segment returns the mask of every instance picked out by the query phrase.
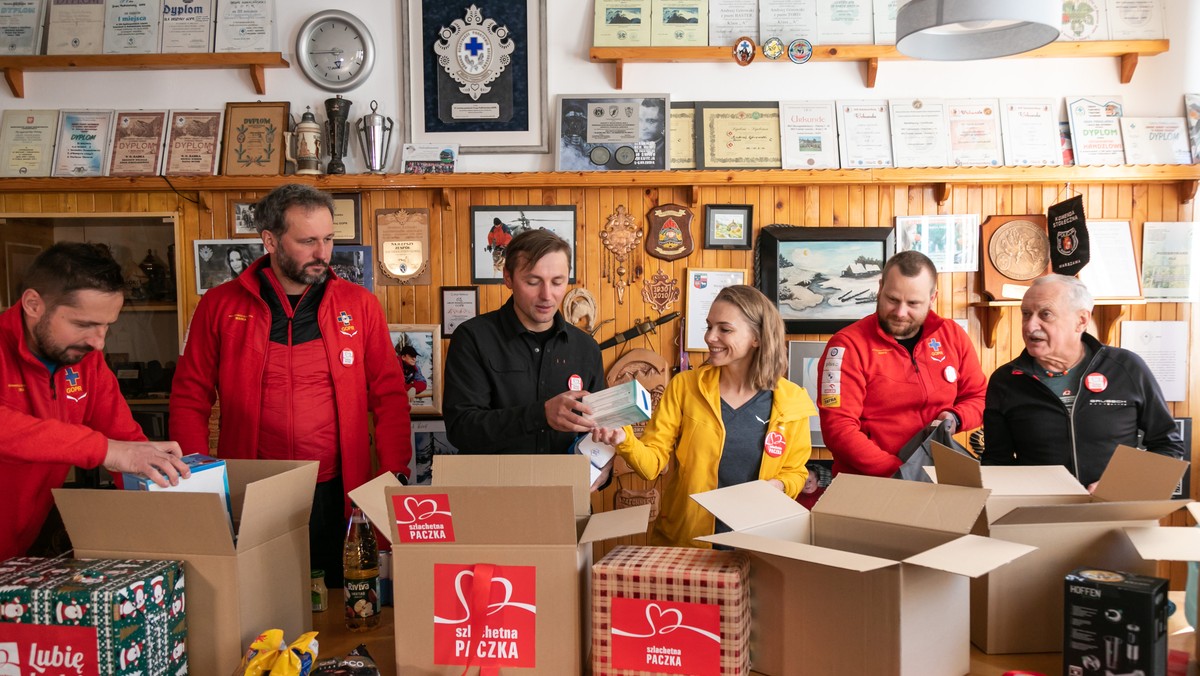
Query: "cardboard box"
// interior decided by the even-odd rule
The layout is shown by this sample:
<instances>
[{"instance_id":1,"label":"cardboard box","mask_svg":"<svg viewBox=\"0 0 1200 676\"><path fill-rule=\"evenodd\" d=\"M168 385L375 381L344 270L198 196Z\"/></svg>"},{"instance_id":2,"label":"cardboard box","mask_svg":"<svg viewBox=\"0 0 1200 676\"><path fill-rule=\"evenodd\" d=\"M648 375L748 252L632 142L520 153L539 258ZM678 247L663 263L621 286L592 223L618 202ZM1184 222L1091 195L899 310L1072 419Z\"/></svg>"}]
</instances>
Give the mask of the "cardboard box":
<instances>
[{"instance_id":1,"label":"cardboard box","mask_svg":"<svg viewBox=\"0 0 1200 676\"><path fill-rule=\"evenodd\" d=\"M648 672L687 674L694 676L743 676L750 673L751 612L749 590L749 557L745 553L681 547L619 546L592 567L592 673L596 676Z\"/></svg>"},{"instance_id":2,"label":"cardboard box","mask_svg":"<svg viewBox=\"0 0 1200 676\"><path fill-rule=\"evenodd\" d=\"M1065 608L1063 658L1064 675L1107 672L1117 674L1166 674L1168 670L1167 603L1168 579L1085 567L1068 574L1064 581Z\"/></svg>"},{"instance_id":3,"label":"cardboard box","mask_svg":"<svg viewBox=\"0 0 1200 676\"><path fill-rule=\"evenodd\" d=\"M1158 528L1158 522L1186 504L1169 499L1188 463L1124 446L1119 446L1091 496L1063 466L981 467L977 461L934 444L935 479L943 484L983 487L992 490L986 509L973 531L992 538L1035 546L1038 551L1004 568L972 582L971 642L987 653L1055 652L1062 649L1063 577L1079 566L1126 571L1147 576L1156 573L1156 560L1196 560L1200 551L1187 546L1188 536L1177 533L1186 529L1163 529L1159 536L1180 546L1142 550L1126 533L1129 528Z\"/></svg>"},{"instance_id":4,"label":"cardboard box","mask_svg":"<svg viewBox=\"0 0 1200 676\"><path fill-rule=\"evenodd\" d=\"M586 618L592 542L646 532L648 505L591 515L587 459L578 455L550 456L434 456L434 486L401 486L388 474L350 493L352 498L392 541L394 598L396 634L397 674L461 674L466 665L522 669L522 673L562 676L582 673L590 632ZM487 593L474 597L475 584L484 579L492 580Z\"/></svg>"},{"instance_id":5,"label":"cardboard box","mask_svg":"<svg viewBox=\"0 0 1200 676\"><path fill-rule=\"evenodd\" d=\"M1 663L19 674L22 664L29 673L88 673L110 676L129 674L172 674L189 672L185 646L187 626L183 564L176 561L71 559L47 559L20 557L0 563L0 645Z\"/></svg>"},{"instance_id":6,"label":"cardboard box","mask_svg":"<svg viewBox=\"0 0 1200 676\"><path fill-rule=\"evenodd\" d=\"M988 495L987 490L842 474L835 479L811 512L761 480L691 496L735 531L698 538L750 552L755 634L751 642L752 668L759 673L777 676L802 672L807 675L870 674L874 676L909 674L960 676L970 670L968 578L979 576L1032 551L1032 547L968 534L982 510Z\"/></svg>"},{"instance_id":7,"label":"cardboard box","mask_svg":"<svg viewBox=\"0 0 1200 676\"><path fill-rule=\"evenodd\" d=\"M188 652L191 674L224 674L238 664L246 647L262 630L281 627L287 636L298 636L312 627L308 523L319 463L302 461L226 460L230 492L237 529L236 543L231 536L224 504L215 493L196 493L55 489L55 499L78 557L168 559L186 562L189 624Z\"/></svg>"}]
</instances>

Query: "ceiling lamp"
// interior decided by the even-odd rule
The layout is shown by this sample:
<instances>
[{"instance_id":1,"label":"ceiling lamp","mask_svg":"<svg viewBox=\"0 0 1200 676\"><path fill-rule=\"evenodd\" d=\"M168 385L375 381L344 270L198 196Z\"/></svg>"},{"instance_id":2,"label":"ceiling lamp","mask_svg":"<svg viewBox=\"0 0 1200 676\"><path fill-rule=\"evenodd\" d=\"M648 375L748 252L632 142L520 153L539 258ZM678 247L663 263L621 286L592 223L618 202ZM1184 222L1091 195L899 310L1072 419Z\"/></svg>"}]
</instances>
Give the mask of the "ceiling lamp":
<instances>
[{"instance_id":1,"label":"ceiling lamp","mask_svg":"<svg viewBox=\"0 0 1200 676\"><path fill-rule=\"evenodd\" d=\"M1027 52L1053 42L1059 35L1062 16L1062 2L1054 0L910 0L897 11L897 50L910 57L933 60L970 60L994 58Z\"/></svg>"}]
</instances>

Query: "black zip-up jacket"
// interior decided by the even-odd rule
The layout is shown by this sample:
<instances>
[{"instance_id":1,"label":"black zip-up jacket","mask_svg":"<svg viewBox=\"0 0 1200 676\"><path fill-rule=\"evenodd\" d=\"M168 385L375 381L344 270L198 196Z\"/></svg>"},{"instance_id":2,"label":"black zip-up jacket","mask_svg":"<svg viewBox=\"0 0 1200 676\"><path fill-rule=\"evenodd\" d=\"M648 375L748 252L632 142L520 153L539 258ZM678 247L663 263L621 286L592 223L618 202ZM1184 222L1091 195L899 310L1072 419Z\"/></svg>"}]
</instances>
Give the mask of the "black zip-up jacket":
<instances>
[{"instance_id":1,"label":"black zip-up jacket","mask_svg":"<svg viewBox=\"0 0 1200 676\"><path fill-rule=\"evenodd\" d=\"M1141 446L1152 452L1176 458L1184 458L1184 448L1172 415L1149 368L1137 354L1120 348L1106 346L1085 332L1082 338L1094 353L1084 371L1072 410L1068 410L1061 400L1022 365L1032 361L1027 351L992 374L987 390L984 414L985 449L981 459L983 465L1064 465L1086 486L1098 480L1118 445L1138 446L1140 430L1144 435Z\"/></svg>"}]
</instances>

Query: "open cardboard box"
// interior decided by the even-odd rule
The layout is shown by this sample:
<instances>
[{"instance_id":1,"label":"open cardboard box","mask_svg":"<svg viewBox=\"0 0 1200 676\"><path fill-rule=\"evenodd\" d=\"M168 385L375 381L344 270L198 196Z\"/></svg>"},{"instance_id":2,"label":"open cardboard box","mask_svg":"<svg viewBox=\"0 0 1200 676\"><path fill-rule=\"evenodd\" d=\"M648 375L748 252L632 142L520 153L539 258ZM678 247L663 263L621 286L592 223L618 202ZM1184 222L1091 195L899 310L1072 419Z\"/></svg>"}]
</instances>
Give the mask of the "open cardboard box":
<instances>
[{"instance_id":1,"label":"open cardboard box","mask_svg":"<svg viewBox=\"0 0 1200 676\"><path fill-rule=\"evenodd\" d=\"M968 534L982 510L988 495L986 490L841 474L833 482L811 512L762 480L694 495L693 499L732 528L733 532L698 538L750 552L754 632L751 638L752 668L759 673L780 676L793 673L843 675L941 674L959 676L970 671L968 578L977 577L1032 551L1033 547Z\"/></svg>"},{"instance_id":2,"label":"open cardboard box","mask_svg":"<svg viewBox=\"0 0 1200 676\"><path fill-rule=\"evenodd\" d=\"M593 542L646 532L649 505L590 515L589 460L581 455L527 456L449 456L434 456L433 486L401 486L387 473L351 493L351 498L392 542L397 674L462 674L465 665L528 669L531 674L581 674L590 642L589 584ZM475 598L476 581L491 578L488 594Z\"/></svg>"},{"instance_id":3,"label":"open cardboard box","mask_svg":"<svg viewBox=\"0 0 1200 676\"><path fill-rule=\"evenodd\" d=\"M303 461L225 460L238 540L232 538L224 498L214 493L56 489L53 494L78 558L181 560L185 562L188 663L192 674L226 674L237 665L249 643L265 629L282 628L287 637L296 637L312 628L308 524L319 463Z\"/></svg>"},{"instance_id":4,"label":"open cardboard box","mask_svg":"<svg viewBox=\"0 0 1200 676\"><path fill-rule=\"evenodd\" d=\"M1160 520L1188 504L1184 501L1169 499L1189 463L1119 445L1092 495L1062 466L988 466L934 443L935 468L929 473L941 484L991 489L986 509L973 532L996 539L1036 546L1038 552L972 582L971 641L986 653L1056 652L1062 650L1063 624L1063 578L1080 565L1155 576L1157 560L1200 560L1200 549L1188 544L1188 529L1158 528ZM1147 536L1131 537L1131 529L1155 531L1157 547L1142 549Z\"/></svg>"}]
</instances>

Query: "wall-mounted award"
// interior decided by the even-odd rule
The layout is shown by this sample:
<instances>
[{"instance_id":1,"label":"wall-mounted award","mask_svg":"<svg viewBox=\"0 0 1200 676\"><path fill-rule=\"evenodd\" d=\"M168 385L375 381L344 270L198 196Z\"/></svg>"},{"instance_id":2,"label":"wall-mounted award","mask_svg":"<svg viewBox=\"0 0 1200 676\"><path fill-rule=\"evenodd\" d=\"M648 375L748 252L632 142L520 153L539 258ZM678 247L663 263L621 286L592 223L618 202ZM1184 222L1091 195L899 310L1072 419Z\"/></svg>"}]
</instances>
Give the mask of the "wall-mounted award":
<instances>
[{"instance_id":1,"label":"wall-mounted award","mask_svg":"<svg viewBox=\"0 0 1200 676\"><path fill-rule=\"evenodd\" d=\"M39 53L41 41L45 3L40 0L0 0L0 52L10 56L21 55L34 55Z\"/></svg>"},{"instance_id":2,"label":"wall-mounted award","mask_svg":"<svg viewBox=\"0 0 1200 676\"><path fill-rule=\"evenodd\" d=\"M412 284L428 266L429 254L429 209L378 209L376 213L377 252L380 275L376 280L383 285Z\"/></svg>"},{"instance_id":3,"label":"wall-mounted award","mask_svg":"<svg viewBox=\"0 0 1200 676\"><path fill-rule=\"evenodd\" d=\"M676 204L667 204L651 209L647 215L648 231L645 241L646 251L652 256L668 261L686 257L695 248L691 230L693 212L685 206Z\"/></svg>"},{"instance_id":4,"label":"wall-mounted award","mask_svg":"<svg viewBox=\"0 0 1200 676\"><path fill-rule=\"evenodd\" d=\"M991 300L1020 300L1033 280L1050 272L1050 253L1046 219L1044 215L1029 215L990 216L982 225L983 251L982 259L983 275L983 293Z\"/></svg>"},{"instance_id":5,"label":"wall-mounted award","mask_svg":"<svg viewBox=\"0 0 1200 676\"><path fill-rule=\"evenodd\" d=\"M44 177L50 175L53 159L53 151L59 116L58 110L5 110L0 121L0 176L11 177Z\"/></svg>"}]
</instances>

